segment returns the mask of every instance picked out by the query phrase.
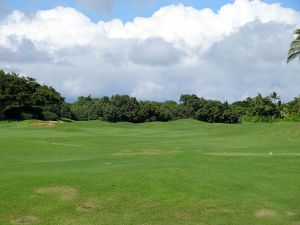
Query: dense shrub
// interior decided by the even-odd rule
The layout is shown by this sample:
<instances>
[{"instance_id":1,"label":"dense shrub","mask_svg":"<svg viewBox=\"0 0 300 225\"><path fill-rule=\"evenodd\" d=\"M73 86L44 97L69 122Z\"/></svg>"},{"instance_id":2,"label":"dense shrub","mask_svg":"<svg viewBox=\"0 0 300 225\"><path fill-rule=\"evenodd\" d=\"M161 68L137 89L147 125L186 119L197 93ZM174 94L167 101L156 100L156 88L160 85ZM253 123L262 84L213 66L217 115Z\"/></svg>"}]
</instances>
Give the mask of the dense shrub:
<instances>
[{"instance_id":1,"label":"dense shrub","mask_svg":"<svg viewBox=\"0 0 300 225\"><path fill-rule=\"evenodd\" d=\"M257 122L255 123L260 122L273 122L275 121L272 117L268 116L252 116L244 115L243 117L242 115L241 121L244 122Z\"/></svg>"},{"instance_id":2,"label":"dense shrub","mask_svg":"<svg viewBox=\"0 0 300 225\"><path fill-rule=\"evenodd\" d=\"M20 116L21 120L29 120L34 119L34 115L30 113L26 113L22 112Z\"/></svg>"},{"instance_id":3,"label":"dense shrub","mask_svg":"<svg viewBox=\"0 0 300 225\"><path fill-rule=\"evenodd\" d=\"M14 120L18 120L35 119L43 119L42 108L38 107L28 106L17 106L13 107L10 107L4 111L4 115L6 119Z\"/></svg>"},{"instance_id":4,"label":"dense shrub","mask_svg":"<svg viewBox=\"0 0 300 225\"><path fill-rule=\"evenodd\" d=\"M42 118L40 110L36 111L34 108L39 108L45 111L50 111L58 114L64 101L64 98L53 88L45 85L41 85L35 81L35 79L28 77L22 77L17 74L13 73L7 73L1 70L0 71L0 119L6 118L7 119L24 119L28 118L33 119L38 119Z\"/></svg>"},{"instance_id":5,"label":"dense shrub","mask_svg":"<svg viewBox=\"0 0 300 225\"><path fill-rule=\"evenodd\" d=\"M43 119L47 121L53 121L58 119L58 118L57 114L49 111L44 111L43 113L42 111L43 117Z\"/></svg>"},{"instance_id":6,"label":"dense shrub","mask_svg":"<svg viewBox=\"0 0 300 225\"><path fill-rule=\"evenodd\" d=\"M182 113L185 118L189 118L191 117L201 121L213 123L239 123L239 114L233 110L227 102L223 103L219 101L209 100L203 99L205 98L200 98L195 95L182 95L180 99L182 103Z\"/></svg>"},{"instance_id":7,"label":"dense shrub","mask_svg":"<svg viewBox=\"0 0 300 225\"><path fill-rule=\"evenodd\" d=\"M61 105L60 111L59 113L59 117L69 119L73 119L74 117L74 116L71 109L70 104L65 103Z\"/></svg>"},{"instance_id":8,"label":"dense shrub","mask_svg":"<svg viewBox=\"0 0 300 225\"><path fill-rule=\"evenodd\" d=\"M136 122L143 122L160 121L165 122L174 119L175 115L173 115L170 109L164 105L164 103L151 102L149 101L143 101L145 102L140 102L136 118Z\"/></svg>"},{"instance_id":9,"label":"dense shrub","mask_svg":"<svg viewBox=\"0 0 300 225\"><path fill-rule=\"evenodd\" d=\"M293 112L292 113L288 115L285 117L284 118L285 121L298 122L300 122L300 114Z\"/></svg>"}]
</instances>

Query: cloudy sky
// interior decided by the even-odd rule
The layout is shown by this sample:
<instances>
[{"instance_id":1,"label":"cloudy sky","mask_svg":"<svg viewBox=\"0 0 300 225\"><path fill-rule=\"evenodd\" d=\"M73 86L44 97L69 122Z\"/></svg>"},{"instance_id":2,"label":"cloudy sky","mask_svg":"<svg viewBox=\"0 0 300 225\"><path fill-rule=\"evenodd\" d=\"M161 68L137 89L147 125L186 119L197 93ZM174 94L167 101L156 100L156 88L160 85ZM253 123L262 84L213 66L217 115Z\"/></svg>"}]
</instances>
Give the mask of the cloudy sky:
<instances>
[{"instance_id":1,"label":"cloudy sky","mask_svg":"<svg viewBox=\"0 0 300 225\"><path fill-rule=\"evenodd\" d=\"M193 93L205 98L235 101L259 93L268 94L275 90L286 101L300 94L300 64L297 60L287 65L286 57L289 44L293 38L293 30L300 26L300 0L237 0L233 1L225 0L79 0L54 0L50 1L34 0L0 0L0 68L35 77L40 82L55 87L70 101L81 95L91 95L95 97L117 94L128 94L142 99L155 100L178 99L180 94Z\"/></svg>"}]
</instances>

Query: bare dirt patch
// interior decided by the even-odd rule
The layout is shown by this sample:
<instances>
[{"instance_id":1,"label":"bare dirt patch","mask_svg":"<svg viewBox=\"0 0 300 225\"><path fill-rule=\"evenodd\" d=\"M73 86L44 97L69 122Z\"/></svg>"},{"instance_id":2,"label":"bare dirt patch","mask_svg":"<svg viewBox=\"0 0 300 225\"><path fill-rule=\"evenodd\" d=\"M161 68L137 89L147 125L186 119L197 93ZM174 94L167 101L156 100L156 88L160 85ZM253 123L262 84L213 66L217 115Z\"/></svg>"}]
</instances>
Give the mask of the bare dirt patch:
<instances>
[{"instance_id":1,"label":"bare dirt patch","mask_svg":"<svg viewBox=\"0 0 300 225\"><path fill-rule=\"evenodd\" d=\"M256 211L255 215L258 217L274 217L276 216L276 212L272 210L266 209L261 209L263 210Z\"/></svg>"},{"instance_id":2,"label":"bare dirt patch","mask_svg":"<svg viewBox=\"0 0 300 225\"><path fill-rule=\"evenodd\" d=\"M287 215L290 216L294 216L298 215L294 212L289 211L288 213L287 211ZM299 222L299 224L300 224L300 223Z\"/></svg>"},{"instance_id":3,"label":"bare dirt patch","mask_svg":"<svg viewBox=\"0 0 300 225\"><path fill-rule=\"evenodd\" d=\"M60 186L58 187L46 187L40 188L35 192L42 194L51 195L56 197L62 200L66 201L71 200L75 198L77 194L77 190L74 188L66 186Z\"/></svg>"},{"instance_id":4,"label":"bare dirt patch","mask_svg":"<svg viewBox=\"0 0 300 225\"><path fill-rule=\"evenodd\" d=\"M93 210L95 208L95 204L92 202L88 201L86 202L82 202L78 204L77 203L76 210L79 211L83 211L85 212Z\"/></svg>"},{"instance_id":5,"label":"bare dirt patch","mask_svg":"<svg viewBox=\"0 0 300 225\"><path fill-rule=\"evenodd\" d=\"M27 216L20 216L14 217L11 221L12 224L21 225L28 225L33 224L39 222L39 218L35 216L29 215Z\"/></svg>"},{"instance_id":6,"label":"bare dirt patch","mask_svg":"<svg viewBox=\"0 0 300 225\"><path fill-rule=\"evenodd\" d=\"M50 121L46 122L39 122L31 123L31 126L38 127L54 127L56 122L54 121Z\"/></svg>"}]
</instances>

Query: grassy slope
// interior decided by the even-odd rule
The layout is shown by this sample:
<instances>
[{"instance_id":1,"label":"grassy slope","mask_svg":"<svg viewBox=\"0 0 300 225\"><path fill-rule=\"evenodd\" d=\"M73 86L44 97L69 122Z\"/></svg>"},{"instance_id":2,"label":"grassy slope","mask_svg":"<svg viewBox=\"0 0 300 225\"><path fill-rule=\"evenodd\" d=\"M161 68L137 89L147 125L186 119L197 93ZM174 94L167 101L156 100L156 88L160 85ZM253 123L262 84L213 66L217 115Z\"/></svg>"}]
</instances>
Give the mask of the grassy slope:
<instances>
[{"instance_id":1,"label":"grassy slope","mask_svg":"<svg viewBox=\"0 0 300 225\"><path fill-rule=\"evenodd\" d=\"M24 224L39 220L32 224L53 225L99 225L167 224L198 225L300 225L300 123L248 124L235 125L207 124L190 120L181 120L167 123L149 123L136 125L125 123L112 124L96 121L57 124L54 128L40 127L31 127L29 121L17 123L0 122L0 224ZM272 150L273 156L267 155Z\"/></svg>"}]
</instances>

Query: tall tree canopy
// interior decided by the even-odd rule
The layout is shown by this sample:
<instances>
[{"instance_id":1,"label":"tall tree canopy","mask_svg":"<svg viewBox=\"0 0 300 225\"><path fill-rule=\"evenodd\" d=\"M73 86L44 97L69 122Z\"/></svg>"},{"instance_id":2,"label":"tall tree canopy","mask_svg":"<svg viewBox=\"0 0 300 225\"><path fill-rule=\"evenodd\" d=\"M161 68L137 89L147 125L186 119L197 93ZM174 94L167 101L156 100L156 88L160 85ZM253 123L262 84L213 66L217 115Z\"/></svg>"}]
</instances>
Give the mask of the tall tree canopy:
<instances>
[{"instance_id":1,"label":"tall tree canopy","mask_svg":"<svg viewBox=\"0 0 300 225\"><path fill-rule=\"evenodd\" d=\"M276 121L282 119L293 121L300 121L300 97L295 98L292 102L282 103L278 94L275 92L265 97L260 94L254 97L249 97L242 101L230 103L204 99L194 94L189 94L181 95L179 103L172 101L159 102L151 101L140 101L134 97L127 95L116 95L109 97L106 96L98 98L80 96L76 102L72 103L66 103L61 95L54 88L37 83L33 78L20 76L14 73L7 73L0 70L0 119L35 119L54 120L59 117L82 121L89 120L100 120L112 122L129 122L138 123L154 121L166 121L184 118L191 118L206 122L216 123L237 123L241 121L260 122Z\"/></svg>"},{"instance_id":2,"label":"tall tree canopy","mask_svg":"<svg viewBox=\"0 0 300 225\"><path fill-rule=\"evenodd\" d=\"M0 70L0 120L4 115L4 111L12 107L19 107L30 106L39 107L46 111L50 111L59 114L61 107L64 102L64 98L53 88L45 85L41 85L37 83L35 79L28 77L23 77L18 75L14 73L7 73L4 71Z\"/></svg>"},{"instance_id":3,"label":"tall tree canopy","mask_svg":"<svg viewBox=\"0 0 300 225\"><path fill-rule=\"evenodd\" d=\"M295 35L297 35L295 40L291 43L290 48L288 54L287 62L289 63L290 61L294 60L294 59L299 57L300 60L300 29L298 29L295 31Z\"/></svg>"}]
</instances>

